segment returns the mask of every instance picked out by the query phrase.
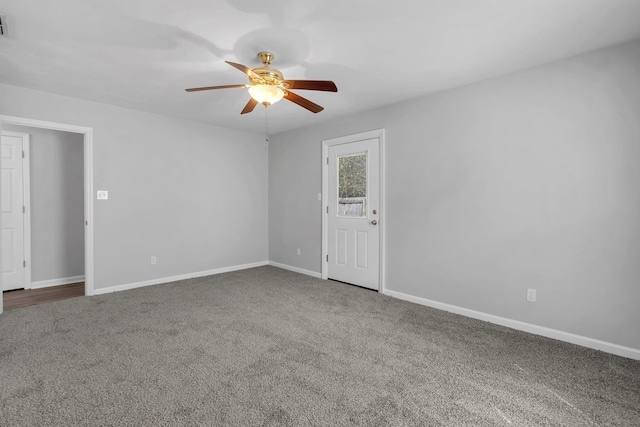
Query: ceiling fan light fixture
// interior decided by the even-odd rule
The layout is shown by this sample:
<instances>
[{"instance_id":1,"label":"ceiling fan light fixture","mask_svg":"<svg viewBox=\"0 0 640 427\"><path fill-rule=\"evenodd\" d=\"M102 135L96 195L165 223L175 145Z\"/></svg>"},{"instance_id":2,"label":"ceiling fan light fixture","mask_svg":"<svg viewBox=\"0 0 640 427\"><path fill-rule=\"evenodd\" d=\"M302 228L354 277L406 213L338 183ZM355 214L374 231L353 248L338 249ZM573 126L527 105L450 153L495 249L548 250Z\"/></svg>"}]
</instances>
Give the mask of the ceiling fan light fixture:
<instances>
[{"instance_id":1,"label":"ceiling fan light fixture","mask_svg":"<svg viewBox=\"0 0 640 427\"><path fill-rule=\"evenodd\" d=\"M252 112L259 102L266 107L277 102L283 98L313 113L319 113L324 108L293 92L292 90L307 90L333 92L339 91L334 82L326 80L285 80L281 72L269 66L275 57L271 52L260 52L259 56L264 66L251 69L243 65L229 61L224 62L244 73L248 77L251 84L235 85L225 85L189 88L185 91L192 92L232 88L247 88L251 98L240 113L244 114Z\"/></svg>"},{"instance_id":2,"label":"ceiling fan light fixture","mask_svg":"<svg viewBox=\"0 0 640 427\"><path fill-rule=\"evenodd\" d=\"M260 103L266 105L270 105L275 103L282 99L284 95L284 91L278 86L260 84L251 86L248 90L251 97Z\"/></svg>"}]
</instances>

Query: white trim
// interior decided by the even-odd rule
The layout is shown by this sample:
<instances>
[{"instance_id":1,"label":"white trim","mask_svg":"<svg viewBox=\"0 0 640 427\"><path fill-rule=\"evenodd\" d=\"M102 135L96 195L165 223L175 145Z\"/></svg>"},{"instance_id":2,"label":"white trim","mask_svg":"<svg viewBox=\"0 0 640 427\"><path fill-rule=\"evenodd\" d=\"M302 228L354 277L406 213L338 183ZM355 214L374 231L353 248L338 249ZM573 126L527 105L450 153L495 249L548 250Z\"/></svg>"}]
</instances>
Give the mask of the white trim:
<instances>
[{"instance_id":1,"label":"white trim","mask_svg":"<svg viewBox=\"0 0 640 427\"><path fill-rule=\"evenodd\" d=\"M0 115L0 122L7 124L49 129L84 134L86 131L92 129L87 127L61 123L45 121L14 116Z\"/></svg>"},{"instance_id":2,"label":"white trim","mask_svg":"<svg viewBox=\"0 0 640 427\"><path fill-rule=\"evenodd\" d=\"M326 160L329 154L329 147L354 142L370 139L378 139L379 145L379 176L380 182L379 189L380 193L379 198L380 207L379 218L380 235L379 240L379 287L378 292L385 293L385 270L386 236L386 205L385 192L386 188L385 167L386 163L385 156L386 152L385 147L385 129L378 129L360 133L324 140L322 142L322 226L322 257L321 262L322 268L321 279L328 279L328 264L325 259L328 253L328 217L326 214L326 208L328 200L328 166Z\"/></svg>"},{"instance_id":3,"label":"white trim","mask_svg":"<svg viewBox=\"0 0 640 427\"><path fill-rule=\"evenodd\" d=\"M84 134L84 195L85 239L85 295L90 296L94 294L94 241L93 235L94 229L93 222L93 202L94 204L93 191L93 129L87 129Z\"/></svg>"},{"instance_id":4,"label":"white trim","mask_svg":"<svg viewBox=\"0 0 640 427\"><path fill-rule=\"evenodd\" d=\"M322 274L320 273L292 266L271 261L270 262L269 260L268 265L295 272L316 278L322 278Z\"/></svg>"},{"instance_id":5,"label":"white trim","mask_svg":"<svg viewBox=\"0 0 640 427\"><path fill-rule=\"evenodd\" d=\"M201 277L235 271L253 268L268 265L268 261L257 262L245 264L197 272L173 276L126 284L103 288L94 289L93 295L98 295L122 291L143 287L166 283L193 278Z\"/></svg>"},{"instance_id":6,"label":"white trim","mask_svg":"<svg viewBox=\"0 0 640 427\"><path fill-rule=\"evenodd\" d=\"M85 295L89 296L93 295L94 279L94 257L93 224L93 129L88 127L45 121L4 115L0 115L0 128L2 123L55 130L84 134L84 198L85 202L84 213L85 221L87 221L85 228ZM2 312L2 306L0 303L0 312Z\"/></svg>"},{"instance_id":7,"label":"white trim","mask_svg":"<svg viewBox=\"0 0 640 427\"><path fill-rule=\"evenodd\" d=\"M82 282L86 279L84 275L79 276L75 276L63 278L45 280L41 281L36 281L31 283L31 289L36 289L57 286L75 283Z\"/></svg>"},{"instance_id":8,"label":"white trim","mask_svg":"<svg viewBox=\"0 0 640 427\"><path fill-rule=\"evenodd\" d=\"M380 210L379 216L380 220L380 234L379 238L380 252L379 267L380 293L384 293L386 290L385 284L386 284L385 278L386 270L385 266L386 242L386 158L385 129L380 129L379 140L379 148L380 164L379 173L380 185L379 183L380 192L379 196Z\"/></svg>"},{"instance_id":9,"label":"white trim","mask_svg":"<svg viewBox=\"0 0 640 427\"><path fill-rule=\"evenodd\" d=\"M389 296L453 313L522 331L594 349L632 359L640 360L640 350L570 333L528 323L489 314L461 307L389 290L383 292Z\"/></svg>"},{"instance_id":10,"label":"white trim","mask_svg":"<svg viewBox=\"0 0 640 427\"><path fill-rule=\"evenodd\" d=\"M32 273L31 232L31 213L30 192L31 188L30 177L30 135L25 133L23 137L23 149L24 153L23 164L23 205L25 208L25 212L23 216L23 246L25 266L24 273L24 281L25 287L31 283Z\"/></svg>"}]
</instances>

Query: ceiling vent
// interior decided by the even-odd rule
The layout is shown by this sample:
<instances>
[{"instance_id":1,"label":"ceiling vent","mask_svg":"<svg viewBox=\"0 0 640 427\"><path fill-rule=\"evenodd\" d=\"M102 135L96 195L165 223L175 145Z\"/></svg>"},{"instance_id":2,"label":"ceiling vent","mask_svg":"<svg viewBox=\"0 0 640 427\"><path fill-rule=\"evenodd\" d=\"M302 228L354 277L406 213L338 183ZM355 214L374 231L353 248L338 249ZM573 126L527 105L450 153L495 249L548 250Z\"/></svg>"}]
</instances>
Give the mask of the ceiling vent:
<instances>
[{"instance_id":1,"label":"ceiling vent","mask_svg":"<svg viewBox=\"0 0 640 427\"><path fill-rule=\"evenodd\" d=\"M8 35L7 28L7 23L6 16L2 15L0 15L0 36L6 36Z\"/></svg>"}]
</instances>

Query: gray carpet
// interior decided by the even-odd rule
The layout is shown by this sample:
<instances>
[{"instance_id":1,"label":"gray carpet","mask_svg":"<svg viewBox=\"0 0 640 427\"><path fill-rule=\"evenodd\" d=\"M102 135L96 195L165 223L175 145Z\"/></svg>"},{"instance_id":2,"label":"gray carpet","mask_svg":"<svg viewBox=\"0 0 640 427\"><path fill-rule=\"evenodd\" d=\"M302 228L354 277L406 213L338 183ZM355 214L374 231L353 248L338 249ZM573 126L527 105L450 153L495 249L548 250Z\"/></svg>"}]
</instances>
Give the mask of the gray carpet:
<instances>
[{"instance_id":1,"label":"gray carpet","mask_svg":"<svg viewBox=\"0 0 640 427\"><path fill-rule=\"evenodd\" d=\"M420 306L340 283L323 281L272 267L264 267L99 296L79 298L8 311L0 319L0 426L128 426L207 425L263 426L418 425L433 426L640 425L640 366L639 362Z\"/></svg>"}]
</instances>

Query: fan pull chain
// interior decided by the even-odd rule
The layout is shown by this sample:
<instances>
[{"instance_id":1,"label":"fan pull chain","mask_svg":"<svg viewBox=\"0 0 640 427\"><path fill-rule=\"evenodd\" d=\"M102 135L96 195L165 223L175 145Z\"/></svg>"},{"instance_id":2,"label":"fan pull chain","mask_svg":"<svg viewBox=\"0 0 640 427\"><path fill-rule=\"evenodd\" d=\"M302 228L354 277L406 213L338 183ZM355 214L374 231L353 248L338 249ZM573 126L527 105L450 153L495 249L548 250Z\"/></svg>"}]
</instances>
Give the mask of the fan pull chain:
<instances>
[{"instance_id":1,"label":"fan pull chain","mask_svg":"<svg viewBox=\"0 0 640 427\"><path fill-rule=\"evenodd\" d=\"M265 142L264 147L265 149L268 148L269 141L268 122L268 114L267 109L268 111L268 106L265 105Z\"/></svg>"}]
</instances>

